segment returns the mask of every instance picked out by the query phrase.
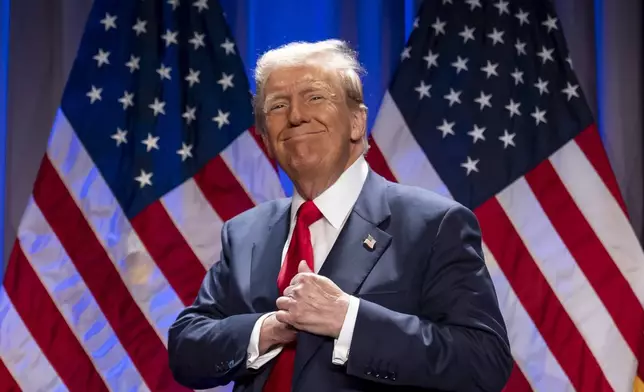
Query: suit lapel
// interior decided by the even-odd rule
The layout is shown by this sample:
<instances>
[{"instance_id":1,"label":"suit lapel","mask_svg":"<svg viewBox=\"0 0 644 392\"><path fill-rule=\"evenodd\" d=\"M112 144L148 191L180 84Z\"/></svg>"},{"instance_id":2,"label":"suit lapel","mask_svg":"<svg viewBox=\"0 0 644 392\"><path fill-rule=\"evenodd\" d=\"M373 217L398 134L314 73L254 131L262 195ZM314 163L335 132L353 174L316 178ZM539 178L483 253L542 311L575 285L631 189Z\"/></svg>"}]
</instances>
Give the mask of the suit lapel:
<instances>
[{"instance_id":1,"label":"suit lapel","mask_svg":"<svg viewBox=\"0 0 644 392\"><path fill-rule=\"evenodd\" d=\"M252 303L255 312L261 313L273 311L277 310L275 302L279 295L277 284L277 279L281 265L281 258L283 247L287 239L289 228L290 208L290 199L284 201L279 205L275 214L267 229L266 238L257 242L253 243L251 266L250 288Z\"/></svg>"},{"instance_id":2,"label":"suit lapel","mask_svg":"<svg viewBox=\"0 0 644 392\"><path fill-rule=\"evenodd\" d=\"M318 274L328 277L333 281L346 293L351 295L355 294L389 245L392 237L380 227L391 216L386 197L386 183L384 179L370 170L369 174L354 208ZM322 344L331 339L301 332L298 336L297 349L294 368L294 379L294 387L303 369ZM371 247L364 243L369 236L375 241Z\"/></svg>"}]
</instances>

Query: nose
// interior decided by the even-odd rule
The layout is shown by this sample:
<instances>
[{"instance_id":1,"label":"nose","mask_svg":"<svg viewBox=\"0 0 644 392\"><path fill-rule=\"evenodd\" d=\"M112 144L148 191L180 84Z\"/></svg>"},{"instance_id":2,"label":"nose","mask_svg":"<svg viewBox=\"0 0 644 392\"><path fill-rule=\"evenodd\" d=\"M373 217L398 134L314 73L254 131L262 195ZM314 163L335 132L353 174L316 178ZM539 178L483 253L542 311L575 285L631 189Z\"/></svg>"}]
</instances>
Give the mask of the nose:
<instances>
[{"instance_id":1,"label":"nose","mask_svg":"<svg viewBox=\"0 0 644 392\"><path fill-rule=\"evenodd\" d=\"M293 100L290 105L289 109L288 118L292 126L296 126L300 125L309 121L309 117L305 105L297 100Z\"/></svg>"}]
</instances>

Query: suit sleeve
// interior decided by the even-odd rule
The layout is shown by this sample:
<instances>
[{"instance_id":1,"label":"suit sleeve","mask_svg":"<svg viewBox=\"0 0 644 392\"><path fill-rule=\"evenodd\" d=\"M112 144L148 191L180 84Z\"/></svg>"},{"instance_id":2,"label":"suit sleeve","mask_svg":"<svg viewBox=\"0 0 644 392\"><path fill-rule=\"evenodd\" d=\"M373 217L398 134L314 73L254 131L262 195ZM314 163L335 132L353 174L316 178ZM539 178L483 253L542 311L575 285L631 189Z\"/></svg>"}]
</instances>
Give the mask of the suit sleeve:
<instances>
[{"instance_id":1,"label":"suit sleeve","mask_svg":"<svg viewBox=\"0 0 644 392\"><path fill-rule=\"evenodd\" d=\"M479 226L473 212L461 206L451 207L444 216L434 240L428 262L423 271L424 276L419 315L412 315L396 312L374 303L361 299L347 366L347 373L364 379L394 385L453 391L501 391L506 383L513 365L505 324L499 309L495 290L483 259Z\"/></svg>"},{"instance_id":2,"label":"suit sleeve","mask_svg":"<svg viewBox=\"0 0 644 392\"><path fill-rule=\"evenodd\" d=\"M247 369L246 362L251 333L255 324L262 314L258 313L244 313L249 309L238 299L242 297L230 283L230 261L231 251L228 236L228 226L226 222L222 229L222 245L221 258L207 272L194 303L182 311L169 329L168 344L169 363L175 379L184 386L195 389L205 389L225 385L233 381L237 381L245 377L253 377L253 369Z\"/></svg>"}]
</instances>

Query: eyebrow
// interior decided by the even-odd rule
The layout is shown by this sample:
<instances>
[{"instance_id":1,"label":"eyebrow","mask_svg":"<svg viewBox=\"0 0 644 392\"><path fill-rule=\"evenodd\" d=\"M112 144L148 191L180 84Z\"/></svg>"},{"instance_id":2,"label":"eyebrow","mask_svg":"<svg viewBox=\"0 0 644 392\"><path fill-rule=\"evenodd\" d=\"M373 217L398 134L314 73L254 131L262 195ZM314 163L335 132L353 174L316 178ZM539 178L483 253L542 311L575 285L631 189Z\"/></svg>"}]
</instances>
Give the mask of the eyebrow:
<instances>
[{"instance_id":1,"label":"eyebrow","mask_svg":"<svg viewBox=\"0 0 644 392\"><path fill-rule=\"evenodd\" d=\"M329 83L322 81L314 81L311 85L304 88L299 94L307 94L320 89L329 91L332 95L336 95L331 91L332 87ZM286 97L287 95L286 93L280 91L273 93L267 95L264 100L264 104L271 101L281 99Z\"/></svg>"}]
</instances>

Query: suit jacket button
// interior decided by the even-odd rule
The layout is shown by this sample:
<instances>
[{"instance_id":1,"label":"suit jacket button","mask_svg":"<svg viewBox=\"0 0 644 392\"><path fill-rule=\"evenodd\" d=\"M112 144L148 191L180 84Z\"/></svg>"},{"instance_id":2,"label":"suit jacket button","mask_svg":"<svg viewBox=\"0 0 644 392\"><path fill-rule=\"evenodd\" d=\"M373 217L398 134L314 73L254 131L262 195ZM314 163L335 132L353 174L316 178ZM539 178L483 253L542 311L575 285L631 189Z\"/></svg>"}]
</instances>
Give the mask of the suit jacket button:
<instances>
[{"instance_id":1,"label":"suit jacket button","mask_svg":"<svg viewBox=\"0 0 644 392\"><path fill-rule=\"evenodd\" d=\"M376 378L380 378L380 374L378 373L376 373L375 376Z\"/></svg>"}]
</instances>

